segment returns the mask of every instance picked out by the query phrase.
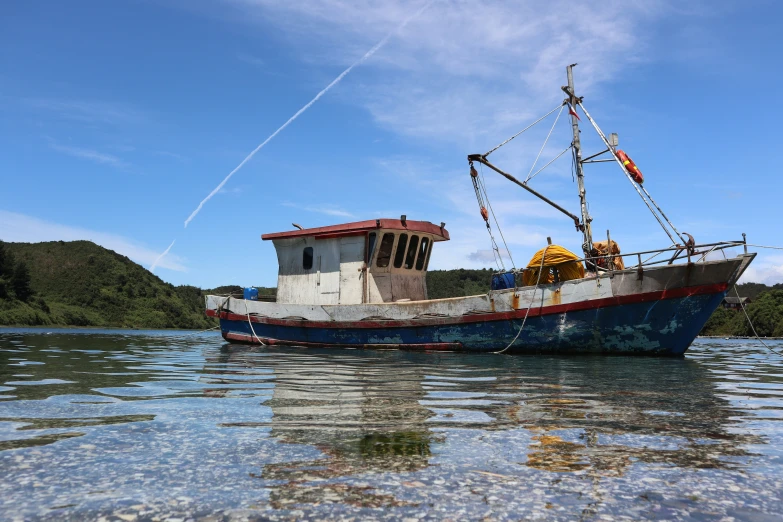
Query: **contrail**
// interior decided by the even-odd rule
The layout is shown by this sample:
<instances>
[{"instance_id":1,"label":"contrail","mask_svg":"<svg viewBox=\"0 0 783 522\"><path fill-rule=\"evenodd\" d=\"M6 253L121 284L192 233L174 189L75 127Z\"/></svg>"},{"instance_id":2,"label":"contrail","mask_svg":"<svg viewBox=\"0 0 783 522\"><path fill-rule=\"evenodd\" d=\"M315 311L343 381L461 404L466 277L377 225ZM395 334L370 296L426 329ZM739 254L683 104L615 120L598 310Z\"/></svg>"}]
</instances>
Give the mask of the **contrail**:
<instances>
[{"instance_id":1,"label":"contrail","mask_svg":"<svg viewBox=\"0 0 783 522\"><path fill-rule=\"evenodd\" d=\"M219 192L232 176L238 171L260 150L270 141L309 108L319 99L338 83L357 66L361 64L374 54L395 34L404 28L410 21L419 16L422 12L428 8L432 1L430 1L391 32L387 35L355 62L346 69L310 101L298 111L264 141L259 145L236 167L224 178L220 184L201 201L197 207L184 222L185 229L188 225L201 210L206 202L208 202L215 194Z\"/></svg>"},{"instance_id":2,"label":"contrail","mask_svg":"<svg viewBox=\"0 0 783 522\"><path fill-rule=\"evenodd\" d=\"M158 256L152 264L150 268L150 272L154 272L155 269L158 264L169 252L173 246L176 241L176 239L172 241L172 242L164 252Z\"/></svg>"}]
</instances>

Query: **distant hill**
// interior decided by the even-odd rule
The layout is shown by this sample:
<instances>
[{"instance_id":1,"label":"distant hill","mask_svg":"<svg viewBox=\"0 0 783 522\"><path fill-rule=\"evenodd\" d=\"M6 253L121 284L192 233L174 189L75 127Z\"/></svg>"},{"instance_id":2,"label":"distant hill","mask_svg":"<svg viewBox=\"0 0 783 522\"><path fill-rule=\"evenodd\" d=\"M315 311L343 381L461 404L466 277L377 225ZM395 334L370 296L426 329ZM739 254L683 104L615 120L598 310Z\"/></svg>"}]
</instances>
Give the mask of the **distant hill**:
<instances>
[{"instance_id":1,"label":"distant hill","mask_svg":"<svg viewBox=\"0 0 783 522\"><path fill-rule=\"evenodd\" d=\"M157 328L186 328L205 329L217 325L216 321L205 316L202 290L192 286L174 286L163 281L143 267L124 256L88 241L38 243L2 243L5 251L28 268L33 296L24 302L11 295L0 299L0 325L55 325Z\"/></svg>"},{"instance_id":2,"label":"distant hill","mask_svg":"<svg viewBox=\"0 0 783 522\"><path fill-rule=\"evenodd\" d=\"M217 322L204 314L204 294L242 295L241 286L226 286L205 290L192 286L173 286L126 257L88 241L61 242L39 243L0 243L0 325L38 325L204 329L216 326ZM737 284L740 296L752 298L748 311L761 335L783 335L783 284L769 286L757 283ZM489 290L493 269L457 269L429 271L426 278L429 298L434 299L483 294ZM743 313L721 308L714 313L701 333L715 335L751 335ZM275 296L276 288L257 287L261 296Z\"/></svg>"},{"instance_id":3,"label":"distant hill","mask_svg":"<svg viewBox=\"0 0 783 522\"><path fill-rule=\"evenodd\" d=\"M476 295L487 293L489 291L492 275L494 271L490 269L456 269L452 270L440 270L428 271L426 275L426 280L428 295L429 299L436 299Z\"/></svg>"}]
</instances>

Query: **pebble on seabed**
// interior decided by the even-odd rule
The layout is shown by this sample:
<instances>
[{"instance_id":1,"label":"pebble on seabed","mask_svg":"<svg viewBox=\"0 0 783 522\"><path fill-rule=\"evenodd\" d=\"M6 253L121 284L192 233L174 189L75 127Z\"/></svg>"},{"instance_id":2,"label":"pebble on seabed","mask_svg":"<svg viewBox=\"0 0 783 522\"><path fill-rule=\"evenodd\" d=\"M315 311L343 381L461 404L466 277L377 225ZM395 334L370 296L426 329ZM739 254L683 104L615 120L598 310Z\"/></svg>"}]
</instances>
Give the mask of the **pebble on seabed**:
<instances>
[{"instance_id":1,"label":"pebble on seabed","mask_svg":"<svg viewBox=\"0 0 783 522\"><path fill-rule=\"evenodd\" d=\"M219 337L177 339L111 333L34 335L0 331L0 358L13 368L0 383L0 495L3 519L139 521L336 519L341 520L575 520L702 519L778 520L783 511L783 360L742 341L698 340L685 360L617 358L489 357L473 355L280 349L252 350L225 347ZM69 356L70 368L48 357L53 347Z\"/></svg>"}]
</instances>

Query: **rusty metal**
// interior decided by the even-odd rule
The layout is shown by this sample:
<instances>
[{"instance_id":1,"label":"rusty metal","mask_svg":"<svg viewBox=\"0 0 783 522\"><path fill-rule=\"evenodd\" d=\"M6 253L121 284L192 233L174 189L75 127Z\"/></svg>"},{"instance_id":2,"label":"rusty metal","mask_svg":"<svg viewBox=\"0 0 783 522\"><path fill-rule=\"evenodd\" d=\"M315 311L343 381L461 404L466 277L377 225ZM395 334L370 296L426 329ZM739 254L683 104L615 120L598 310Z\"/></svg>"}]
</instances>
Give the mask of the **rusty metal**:
<instances>
[{"instance_id":1,"label":"rusty metal","mask_svg":"<svg viewBox=\"0 0 783 522\"><path fill-rule=\"evenodd\" d=\"M473 154L468 156L468 161L476 161L488 167L526 190L535 196L544 201L569 217L574 220L575 225L578 230L582 229L579 218L556 203L539 193L510 174L505 172L488 161L486 158L479 154Z\"/></svg>"},{"instance_id":2,"label":"rusty metal","mask_svg":"<svg viewBox=\"0 0 783 522\"><path fill-rule=\"evenodd\" d=\"M591 219L588 212L584 182L584 176L582 163L581 148L579 125L579 119L576 115L576 106L581 103L581 99L577 98L575 94L573 76L573 67L577 65L575 62L567 67L567 76L568 84L566 92L569 94L569 102L573 112L571 118L573 137L572 145L574 150L575 156L576 175L580 201L580 208L582 220L582 229L584 241L583 248L585 255L589 256L592 249Z\"/></svg>"}]
</instances>

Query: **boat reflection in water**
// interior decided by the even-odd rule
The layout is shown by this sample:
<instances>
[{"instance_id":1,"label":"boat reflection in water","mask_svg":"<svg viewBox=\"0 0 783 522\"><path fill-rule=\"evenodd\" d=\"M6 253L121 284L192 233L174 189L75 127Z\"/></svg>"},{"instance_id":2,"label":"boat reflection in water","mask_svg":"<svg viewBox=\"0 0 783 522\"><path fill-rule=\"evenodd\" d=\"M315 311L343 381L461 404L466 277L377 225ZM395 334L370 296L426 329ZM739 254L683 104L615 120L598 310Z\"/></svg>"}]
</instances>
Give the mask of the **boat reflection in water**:
<instances>
[{"instance_id":1,"label":"boat reflection in water","mask_svg":"<svg viewBox=\"0 0 783 522\"><path fill-rule=\"evenodd\" d=\"M644 466L648 475L658 469L731 469L743 466L749 455L743 446L762 442L760 438L734 431L736 413L727 400L717 397L712 376L701 362L678 359L518 357L439 353L372 352L262 348L225 345L221 356L235 368L261 366L274 372L273 396L263 404L272 408L270 436L282 443L318 448L315 456L294 462L264 464L256 477L273 483L270 501L274 507L333 502L363 506L406 506L405 499L375 492L372 484L381 474L390 473L410 488L423 487L416 473L436 466L438 475L468 473L525 480L540 472L572 473L597 485L603 477L620 477L636 466Z\"/></svg>"}]
</instances>

